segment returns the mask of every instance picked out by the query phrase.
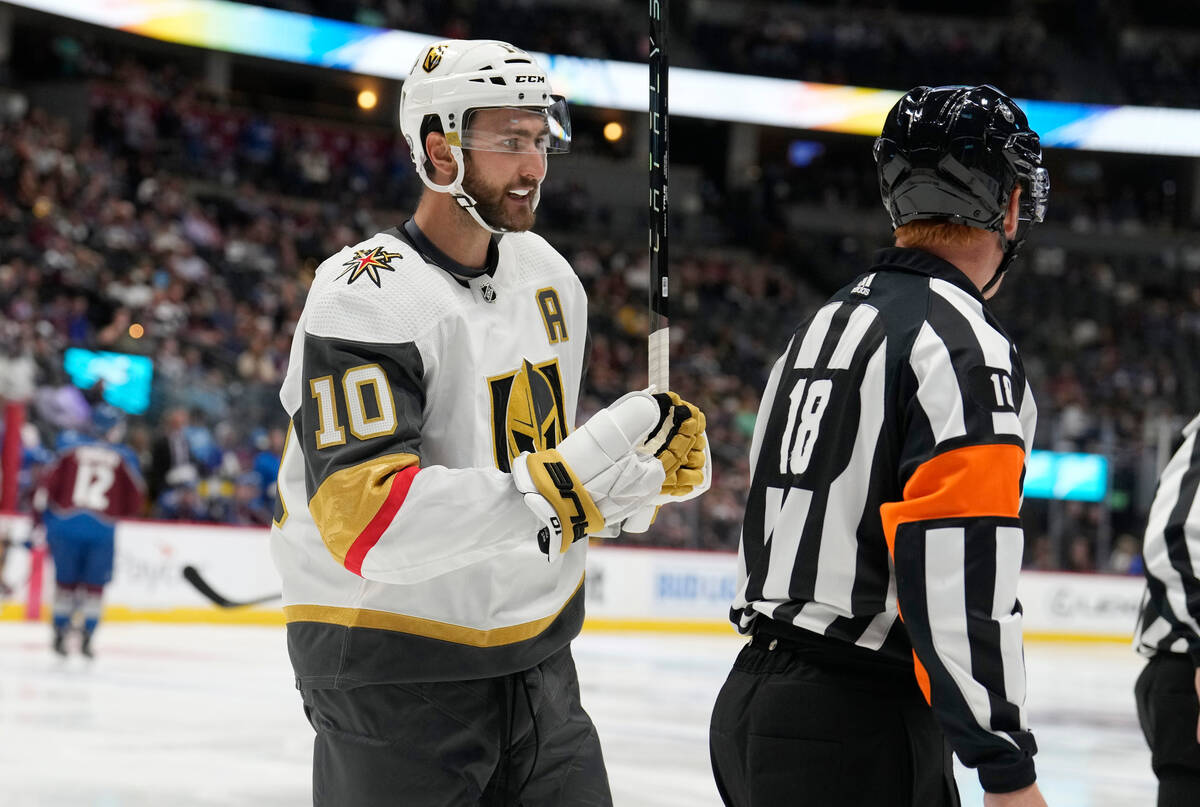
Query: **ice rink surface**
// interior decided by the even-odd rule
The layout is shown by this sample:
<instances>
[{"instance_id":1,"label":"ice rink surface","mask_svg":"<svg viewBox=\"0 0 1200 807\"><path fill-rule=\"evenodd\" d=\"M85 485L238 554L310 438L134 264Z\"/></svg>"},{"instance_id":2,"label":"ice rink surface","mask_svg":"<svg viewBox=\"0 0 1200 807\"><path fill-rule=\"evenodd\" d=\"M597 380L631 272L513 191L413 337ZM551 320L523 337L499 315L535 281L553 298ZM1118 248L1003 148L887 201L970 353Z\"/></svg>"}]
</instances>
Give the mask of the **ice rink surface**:
<instances>
[{"instance_id":1,"label":"ice rink surface","mask_svg":"<svg viewBox=\"0 0 1200 807\"><path fill-rule=\"evenodd\" d=\"M303 717L286 656L283 628L115 623L102 625L96 639L97 659L88 663L76 655L64 662L49 651L47 625L0 621L0 805L18 807L292 807L308 804L312 731ZM585 632L574 644L585 704L602 736L616 807L697 807L720 804L709 770L706 740L710 707L742 642L737 637ZM1143 663L1126 646L1028 644L1030 718L1039 743L1039 780L1050 807L1137 807L1154 804L1154 780L1134 712L1131 686ZM959 769L964 807L977 807L983 801L973 773Z\"/></svg>"}]
</instances>

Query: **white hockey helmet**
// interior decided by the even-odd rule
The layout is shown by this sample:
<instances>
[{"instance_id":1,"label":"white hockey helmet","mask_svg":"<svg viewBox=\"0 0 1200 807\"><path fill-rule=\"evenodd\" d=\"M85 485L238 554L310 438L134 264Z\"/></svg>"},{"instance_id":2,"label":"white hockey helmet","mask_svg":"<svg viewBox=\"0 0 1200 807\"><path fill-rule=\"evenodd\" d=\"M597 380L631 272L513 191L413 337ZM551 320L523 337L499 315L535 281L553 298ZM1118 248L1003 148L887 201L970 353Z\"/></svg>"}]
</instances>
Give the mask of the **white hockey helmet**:
<instances>
[{"instance_id":1,"label":"white hockey helmet","mask_svg":"<svg viewBox=\"0 0 1200 807\"><path fill-rule=\"evenodd\" d=\"M477 212L475 200L464 190L465 163L462 151L468 149L510 152L566 153L572 136L565 98L552 95L547 75L529 54L505 42L493 40L445 40L433 43L418 58L402 88L399 114L401 130L406 139L418 175L429 189L451 195L483 228L500 234L508 231L487 222ZM471 128L471 115L475 110L498 108L512 109L520 116L535 114L545 122L537 138L515 138ZM457 165L457 175L446 185L437 184L426 171L425 122L429 116L436 116ZM532 204L536 208L541 189L534 189Z\"/></svg>"}]
</instances>

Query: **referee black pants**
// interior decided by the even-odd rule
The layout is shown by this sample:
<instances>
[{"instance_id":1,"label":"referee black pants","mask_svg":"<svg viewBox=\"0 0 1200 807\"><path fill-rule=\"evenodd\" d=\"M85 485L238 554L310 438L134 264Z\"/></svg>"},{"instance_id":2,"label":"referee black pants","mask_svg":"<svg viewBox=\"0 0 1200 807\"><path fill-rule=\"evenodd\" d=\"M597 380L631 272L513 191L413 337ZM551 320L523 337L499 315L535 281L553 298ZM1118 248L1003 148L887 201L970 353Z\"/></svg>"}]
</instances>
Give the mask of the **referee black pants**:
<instances>
[{"instance_id":1,"label":"referee black pants","mask_svg":"<svg viewBox=\"0 0 1200 807\"><path fill-rule=\"evenodd\" d=\"M313 807L612 807L610 790L597 732L581 704L575 666L568 646L530 670L494 678L449 682L370 685L347 690L321 689L302 690L306 714L317 733L314 744Z\"/></svg>"},{"instance_id":2,"label":"referee black pants","mask_svg":"<svg viewBox=\"0 0 1200 807\"><path fill-rule=\"evenodd\" d=\"M739 655L715 705L710 728L710 752L717 787L727 807L959 807L949 746L910 673L900 666L846 660L847 650L819 646L824 637L798 643L760 631Z\"/></svg>"},{"instance_id":3,"label":"referee black pants","mask_svg":"<svg viewBox=\"0 0 1200 807\"><path fill-rule=\"evenodd\" d=\"M1138 715L1142 730L1152 754L1152 766L1159 782L1157 807L1195 807L1200 804L1200 744L1197 740L1197 722L1200 717L1200 706L1194 682L1195 668L1187 655L1160 653L1151 658L1136 682L1135 693Z\"/></svg>"}]
</instances>

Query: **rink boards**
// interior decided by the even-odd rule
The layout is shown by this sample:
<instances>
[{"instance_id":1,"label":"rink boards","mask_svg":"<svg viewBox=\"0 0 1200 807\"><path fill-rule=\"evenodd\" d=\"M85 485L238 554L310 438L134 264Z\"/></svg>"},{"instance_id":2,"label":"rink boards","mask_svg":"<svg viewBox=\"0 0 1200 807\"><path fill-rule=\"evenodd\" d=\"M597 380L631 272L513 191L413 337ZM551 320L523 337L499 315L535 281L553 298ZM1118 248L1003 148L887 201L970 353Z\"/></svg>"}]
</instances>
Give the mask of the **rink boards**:
<instances>
[{"instance_id":1,"label":"rink boards","mask_svg":"<svg viewBox=\"0 0 1200 807\"><path fill-rule=\"evenodd\" d=\"M269 557L268 531L264 529L132 520L118 525L114 576L105 596L106 620L266 624L282 623L279 607L220 609L208 602L181 576L184 566L195 566L214 589L230 600L248 600L279 592L281 584ZM672 631L694 633L725 633L733 631L727 620L728 607L736 591L736 556L728 553L594 546L589 551L586 594L589 629ZM1018 592L1023 608L1026 639L1091 642L1130 642L1144 585L1141 576L1024 572ZM45 558L39 585L29 550L21 545L29 529L28 519L22 516L0 516L0 530L13 539L2 578L12 592L0 608L0 619L43 618L53 589L53 562Z\"/></svg>"}]
</instances>

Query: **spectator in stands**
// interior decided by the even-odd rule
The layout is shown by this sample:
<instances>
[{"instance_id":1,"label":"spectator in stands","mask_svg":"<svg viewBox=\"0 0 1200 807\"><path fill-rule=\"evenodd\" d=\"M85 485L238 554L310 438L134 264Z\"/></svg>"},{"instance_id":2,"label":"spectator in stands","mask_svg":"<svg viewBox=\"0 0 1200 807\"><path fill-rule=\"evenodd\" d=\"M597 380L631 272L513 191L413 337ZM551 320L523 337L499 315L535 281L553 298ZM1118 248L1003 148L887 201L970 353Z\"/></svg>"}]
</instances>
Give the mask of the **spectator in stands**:
<instances>
[{"instance_id":1,"label":"spectator in stands","mask_svg":"<svg viewBox=\"0 0 1200 807\"><path fill-rule=\"evenodd\" d=\"M276 498L276 483L285 442L285 431L278 427L271 427L264 436L257 437L256 442L260 449L253 459L252 470L259 480L260 502L273 511Z\"/></svg>"},{"instance_id":2,"label":"spectator in stands","mask_svg":"<svg viewBox=\"0 0 1200 807\"><path fill-rule=\"evenodd\" d=\"M272 520L272 503L264 501L261 494L261 477L255 472L246 472L238 476L234 483L232 496L219 501L211 514L214 520L224 523L245 526L268 526Z\"/></svg>"},{"instance_id":3,"label":"spectator in stands","mask_svg":"<svg viewBox=\"0 0 1200 807\"><path fill-rule=\"evenodd\" d=\"M167 489L160 497L156 505L156 515L161 519L195 522L209 522L214 520L208 504L202 499L196 482L184 482Z\"/></svg>"},{"instance_id":4,"label":"spectator in stands","mask_svg":"<svg viewBox=\"0 0 1200 807\"><path fill-rule=\"evenodd\" d=\"M158 503L164 493L178 486L194 486L199 476L197 464L192 454L186 431L189 425L189 416L186 409L176 408L167 412L164 417L164 433L153 443L151 464L147 476L150 499L152 503ZM192 511L189 504L183 508Z\"/></svg>"}]
</instances>

